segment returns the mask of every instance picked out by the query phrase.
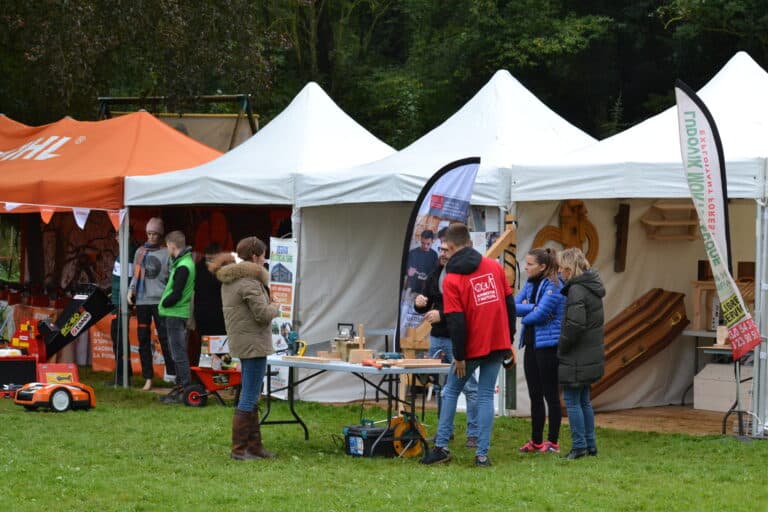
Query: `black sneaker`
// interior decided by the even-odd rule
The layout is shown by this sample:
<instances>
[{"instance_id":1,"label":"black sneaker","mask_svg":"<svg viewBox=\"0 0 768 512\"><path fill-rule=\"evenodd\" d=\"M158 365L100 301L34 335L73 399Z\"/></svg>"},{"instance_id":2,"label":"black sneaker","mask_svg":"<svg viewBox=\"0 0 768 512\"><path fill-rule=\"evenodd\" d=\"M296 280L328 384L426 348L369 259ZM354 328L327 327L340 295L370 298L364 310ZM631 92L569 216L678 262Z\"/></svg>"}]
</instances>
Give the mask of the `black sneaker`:
<instances>
[{"instance_id":1,"label":"black sneaker","mask_svg":"<svg viewBox=\"0 0 768 512\"><path fill-rule=\"evenodd\" d=\"M450 452L447 448L439 447L434 447L432 451L428 453L422 458L421 463L428 465L442 463L447 462L451 460L451 456Z\"/></svg>"},{"instance_id":2,"label":"black sneaker","mask_svg":"<svg viewBox=\"0 0 768 512\"><path fill-rule=\"evenodd\" d=\"M588 456L596 456L598 455L598 451L596 447L591 447L593 448L587 448L587 452Z\"/></svg>"},{"instance_id":3,"label":"black sneaker","mask_svg":"<svg viewBox=\"0 0 768 512\"><path fill-rule=\"evenodd\" d=\"M488 467L492 466L492 464L490 460L487 456L475 456L475 466L478 467Z\"/></svg>"},{"instance_id":4,"label":"black sneaker","mask_svg":"<svg viewBox=\"0 0 768 512\"><path fill-rule=\"evenodd\" d=\"M588 454L588 450L585 448L574 448L563 458L570 460L572 460L584 457Z\"/></svg>"},{"instance_id":5,"label":"black sneaker","mask_svg":"<svg viewBox=\"0 0 768 512\"><path fill-rule=\"evenodd\" d=\"M183 394L184 388L180 386L176 386L170 390L168 394L159 397L159 399L162 403L169 404L184 403Z\"/></svg>"}]
</instances>

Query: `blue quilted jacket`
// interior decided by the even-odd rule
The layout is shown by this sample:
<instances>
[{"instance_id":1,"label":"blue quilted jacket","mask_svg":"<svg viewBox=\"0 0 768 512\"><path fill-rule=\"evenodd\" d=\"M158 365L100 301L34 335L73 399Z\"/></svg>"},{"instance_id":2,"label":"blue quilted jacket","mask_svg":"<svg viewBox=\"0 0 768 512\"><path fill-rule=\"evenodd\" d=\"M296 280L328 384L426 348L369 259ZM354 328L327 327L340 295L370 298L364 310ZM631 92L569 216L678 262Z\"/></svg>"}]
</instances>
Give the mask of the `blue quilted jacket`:
<instances>
[{"instance_id":1,"label":"blue quilted jacket","mask_svg":"<svg viewBox=\"0 0 768 512\"><path fill-rule=\"evenodd\" d=\"M534 328L535 347L540 348L557 346L561 331L561 327L565 312L565 298L560 292L562 285L558 278L558 283L552 283L546 278L542 278L538 291L536 299L532 298L533 284L528 280L515 298L517 316L522 317L521 322L522 324L519 347L523 349L525 329Z\"/></svg>"}]
</instances>

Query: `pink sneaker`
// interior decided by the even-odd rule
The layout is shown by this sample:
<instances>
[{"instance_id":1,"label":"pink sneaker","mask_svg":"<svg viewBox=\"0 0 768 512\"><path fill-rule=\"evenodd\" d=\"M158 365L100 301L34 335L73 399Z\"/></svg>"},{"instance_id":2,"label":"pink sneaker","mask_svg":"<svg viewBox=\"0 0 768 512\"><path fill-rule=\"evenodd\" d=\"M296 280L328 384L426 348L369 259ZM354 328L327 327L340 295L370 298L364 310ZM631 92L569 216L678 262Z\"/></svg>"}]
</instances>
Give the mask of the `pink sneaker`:
<instances>
[{"instance_id":1,"label":"pink sneaker","mask_svg":"<svg viewBox=\"0 0 768 512\"><path fill-rule=\"evenodd\" d=\"M542 448L545 446L544 443L540 444L537 444L530 440L520 447L518 451L521 453L531 453L543 451Z\"/></svg>"},{"instance_id":2,"label":"pink sneaker","mask_svg":"<svg viewBox=\"0 0 768 512\"><path fill-rule=\"evenodd\" d=\"M551 453L560 453L559 444L555 443L551 443L553 442L547 440L543 443L542 444L540 449L539 450L540 452Z\"/></svg>"}]
</instances>

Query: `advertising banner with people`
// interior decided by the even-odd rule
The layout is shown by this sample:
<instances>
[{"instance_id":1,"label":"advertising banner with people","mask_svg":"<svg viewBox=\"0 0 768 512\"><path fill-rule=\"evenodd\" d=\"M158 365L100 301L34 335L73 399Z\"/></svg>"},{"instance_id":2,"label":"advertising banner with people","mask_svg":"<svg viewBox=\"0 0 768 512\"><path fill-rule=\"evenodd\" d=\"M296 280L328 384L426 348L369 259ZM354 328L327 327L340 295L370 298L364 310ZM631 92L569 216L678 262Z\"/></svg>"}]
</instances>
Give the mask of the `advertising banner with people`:
<instances>
[{"instance_id":1,"label":"advertising banner with people","mask_svg":"<svg viewBox=\"0 0 768 512\"><path fill-rule=\"evenodd\" d=\"M407 227L401 266L400 302L398 318L397 344L423 322L423 315L414 311L414 298L423 291L424 285L429 275L438 265L439 232L453 222L466 223L470 212L470 201L480 162L480 158L474 157L453 162L438 170L426 183L417 199Z\"/></svg>"},{"instance_id":2,"label":"advertising banner with people","mask_svg":"<svg viewBox=\"0 0 768 512\"><path fill-rule=\"evenodd\" d=\"M270 250L269 257L270 291L271 300L279 305L279 315L272 320L272 335L274 350L279 351L288 349L288 336L293 330L294 309L298 255L298 245L296 239L284 239L272 237L269 244ZM278 374L272 377L272 388L279 388L287 386L288 368L280 368Z\"/></svg>"},{"instance_id":3,"label":"advertising banner with people","mask_svg":"<svg viewBox=\"0 0 768 512\"><path fill-rule=\"evenodd\" d=\"M681 153L684 171L699 220L699 226L706 252L710 262L718 297L720 301L723 319L727 327L734 359L738 359L760 344L759 330L747 309L740 292L731 274L730 249L727 203L727 185L725 165L721 141L714 120L705 105L690 87L678 79L675 90L677 104Z\"/></svg>"}]
</instances>

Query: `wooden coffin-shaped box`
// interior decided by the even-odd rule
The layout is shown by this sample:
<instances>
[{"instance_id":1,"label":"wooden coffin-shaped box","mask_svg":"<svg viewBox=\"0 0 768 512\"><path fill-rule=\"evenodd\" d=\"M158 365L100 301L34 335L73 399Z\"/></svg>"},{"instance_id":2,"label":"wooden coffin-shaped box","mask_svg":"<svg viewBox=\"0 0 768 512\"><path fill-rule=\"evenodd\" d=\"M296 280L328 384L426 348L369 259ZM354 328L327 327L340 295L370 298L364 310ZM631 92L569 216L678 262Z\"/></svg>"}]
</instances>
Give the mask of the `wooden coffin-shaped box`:
<instances>
[{"instance_id":1,"label":"wooden coffin-shaped box","mask_svg":"<svg viewBox=\"0 0 768 512\"><path fill-rule=\"evenodd\" d=\"M602 379L591 387L591 397L597 396L630 372L662 350L673 340L678 337L689 323L685 310L684 294L655 288L642 296L605 325L605 373Z\"/></svg>"}]
</instances>

